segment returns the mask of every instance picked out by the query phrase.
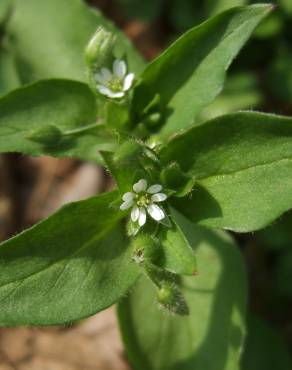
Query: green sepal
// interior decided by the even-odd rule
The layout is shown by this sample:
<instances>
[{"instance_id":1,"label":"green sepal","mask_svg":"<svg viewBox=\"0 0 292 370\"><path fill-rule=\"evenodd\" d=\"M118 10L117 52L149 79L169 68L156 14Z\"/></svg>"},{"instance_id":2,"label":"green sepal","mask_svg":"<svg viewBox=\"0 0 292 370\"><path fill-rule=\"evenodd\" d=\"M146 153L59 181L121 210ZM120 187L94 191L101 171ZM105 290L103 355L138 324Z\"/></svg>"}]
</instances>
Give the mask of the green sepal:
<instances>
[{"instance_id":1,"label":"green sepal","mask_svg":"<svg viewBox=\"0 0 292 370\"><path fill-rule=\"evenodd\" d=\"M132 252L132 259L138 264L142 264L148 261L148 262L155 263L159 257L160 252L161 250L158 239L148 234L141 231L138 235L134 237L131 244Z\"/></svg>"}]
</instances>

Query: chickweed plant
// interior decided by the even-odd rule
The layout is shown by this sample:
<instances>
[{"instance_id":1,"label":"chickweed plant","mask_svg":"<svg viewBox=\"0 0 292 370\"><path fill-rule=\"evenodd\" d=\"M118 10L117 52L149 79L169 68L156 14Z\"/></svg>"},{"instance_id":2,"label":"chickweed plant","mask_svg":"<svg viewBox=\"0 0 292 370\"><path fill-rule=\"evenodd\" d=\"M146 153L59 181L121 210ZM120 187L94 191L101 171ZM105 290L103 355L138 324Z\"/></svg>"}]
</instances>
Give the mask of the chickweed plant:
<instances>
[{"instance_id":1,"label":"chickweed plant","mask_svg":"<svg viewBox=\"0 0 292 370\"><path fill-rule=\"evenodd\" d=\"M204 122L201 113L222 90L227 70L256 27L273 9L272 5L262 4L232 8L191 29L179 38L154 60L146 64L127 39L98 13L89 12L79 1L72 0L72 8L67 15L75 20L59 37L68 41L72 26L83 31L73 43L67 42L66 47L72 47L72 58L58 63L58 52L51 57L47 48L60 46L42 39L38 59L29 53L20 26L29 12L19 15L20 23L10 26L14 31L18 52L35 73L25 74L24 85L3 96L0 101L0 151L40 156L70 157L92 162L104 166L115 180L116 189L89 199L65 205L53 215L1 244L0 251L0 320L1 326L68 324L97 313L116 303L122 336L133 368L140 370L209 370L238 369L245 335L246 276L241 256L232 238L225 230L242 233L262 229L292 207L292 118L249 111L227 114ZM38 7L40 38L52 15L52 25L58 15L49 7L57 1L30 1L19 2L19 7ZM90 39L87 30L92 32L93 25L97 30ZM58 1L56 6L61 8L66 1ZM27 35L34 31L27 27Z\"/></svg>"}]
</instances>

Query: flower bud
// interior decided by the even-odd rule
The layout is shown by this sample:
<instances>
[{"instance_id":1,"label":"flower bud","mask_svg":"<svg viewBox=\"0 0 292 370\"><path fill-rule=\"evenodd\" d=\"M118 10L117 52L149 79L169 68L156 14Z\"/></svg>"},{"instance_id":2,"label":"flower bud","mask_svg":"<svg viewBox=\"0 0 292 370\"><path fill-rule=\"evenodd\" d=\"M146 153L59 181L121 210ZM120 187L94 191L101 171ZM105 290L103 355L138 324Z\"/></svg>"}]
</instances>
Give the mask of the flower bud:
<instances>
[{"instance_id":1,"label":"flower bud","mask_svg":"<svg viewBox=\"0 0 292 370\"><path fill-rule=\"evenodd\" d=\"M151 280L154 285L156 289L156 296L158 304L163 308L175 314L182 315L189 315L189 309L184 297L180 290L179 283L179 276L155 265L146 260L142 266L147 277Z\"/></svg>"},{"instance_id":2,"label":"flower bud","mask_svg":"<svg viewBox=\"0 0 292 370\"><path fill-rule=\"evenodd\" d=\"M155 112L150 114L143 120L144 124L148 127L153 127L158 126L161 120L161 113L157 112Z\"/></svg>"},{"instance_id":3,"label":"flower bud","mask_svg":"<svg viewBox=\"0 0 292 370\"><path fill-rule=\"evenodd\" d=\"M157 300L160 305L171 312L175 314L181 315L181 316L189 314L189 309L185 300L178 286L173 282L165 281L167 282L163 282L157 292Z\"/></svg>"},{"instance_id":4,"label":"flower bud","mask_svg":"<svg viewBox=\"0 0 292 370\"><path fill-rule=\"evenodd\" d=\"M169 285L163 285L157 292L157 299L160 304L167 305L171 304L173 302L175 294L171 286Z\"/></svg>"},{"instance_id":5,"label":"flower bud","mask_svg":"<svg viewBox=\"0 0 292 370\"><path fill-rule=\"evenodd\" d=\"M90 69L98 69L108 64L111 60L114 46L116 39L115 35L101 27L99 27L89 42L85 50L85 60L87 64Z\"/></svg>"},{"instance_id":6,"label":"flower bud","mask_svg":"<svg viewBox=\"0 0 292 370\"><path fill-rule=\"evenodd\" d=\"M53 125L47 125L36 129L30 133L27 137L28 140L32 141L49 146L54 146L58 144L61 140L63 135L59 128Z\"/></svg>"}]
</instances>

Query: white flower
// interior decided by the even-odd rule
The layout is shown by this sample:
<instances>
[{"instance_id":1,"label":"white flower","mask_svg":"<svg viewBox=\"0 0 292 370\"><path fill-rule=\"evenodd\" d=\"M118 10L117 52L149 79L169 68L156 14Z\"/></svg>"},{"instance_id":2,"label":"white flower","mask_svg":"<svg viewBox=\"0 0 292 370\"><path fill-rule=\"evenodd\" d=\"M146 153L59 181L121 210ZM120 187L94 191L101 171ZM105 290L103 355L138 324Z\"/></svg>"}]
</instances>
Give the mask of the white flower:
<instances>
[{"instance_id":1,"label":"white flower","mask_svg":"<svg viewBox=\"0 0 292 370\"><path fill-rule=\"evenodd\" d=\"M131 87L134 79L134 74L132 73L127 74L127 67L125 61L121 60L115 60L113 64L113 73L107 68L102 68L99 73L95 73L95 79L97 82L97 90L102 94L110 98L122 98L125 94Z\"/></svg>"},{"instance_id":2,"label":"white flower","mask_svg":"<svg viewBox=\"0 0 292 370\"><path fill-rule=\"evenodd\" d=\"M122 199L124 201L120 207L121 210L126 210L132 207L131 218L133 222L137 222L141 228L145 223L147 218L147 212L154 220L159 221L165 218L165 213L163 209L155 203L163 202L167 199L167 195L161 192L162 188L161 184L156 184L148 187L146 179L142 179L133 185L133 192L128 192L123 195Z\"/></svg>"}]
</instances>

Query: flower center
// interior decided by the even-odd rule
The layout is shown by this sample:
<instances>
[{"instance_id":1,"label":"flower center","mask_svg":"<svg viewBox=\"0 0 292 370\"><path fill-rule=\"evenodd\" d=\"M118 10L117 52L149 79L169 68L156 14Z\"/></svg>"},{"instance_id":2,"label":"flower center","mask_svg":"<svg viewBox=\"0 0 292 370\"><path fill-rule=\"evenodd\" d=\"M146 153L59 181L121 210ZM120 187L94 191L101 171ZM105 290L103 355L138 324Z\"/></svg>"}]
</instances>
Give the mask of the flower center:
<instances>
[{"instance_id":1,"label":"flower center","mask_svg":"<svg viewBox=\"0 0 292 370\"><path fill-rule=\"evenodd\" d=\"M138 207L142 207L147 206L151 203L151 201L148 194L146 193L145 193L141 195L136 195L137 199L136 203Z\"/></svg>"},{"instance_id":2,"label":"flower center","mask_svg":"<svg viewBox=\"0 0 292 370\"><path fill-rule=\"evenodd\" d=\"M108 86L111 90L115 92L119 92L123 90L123 81L120 79L116 77L112 77L111 80L109 80L107 84L108 84Z\"/></svg>"}]
</instances>

